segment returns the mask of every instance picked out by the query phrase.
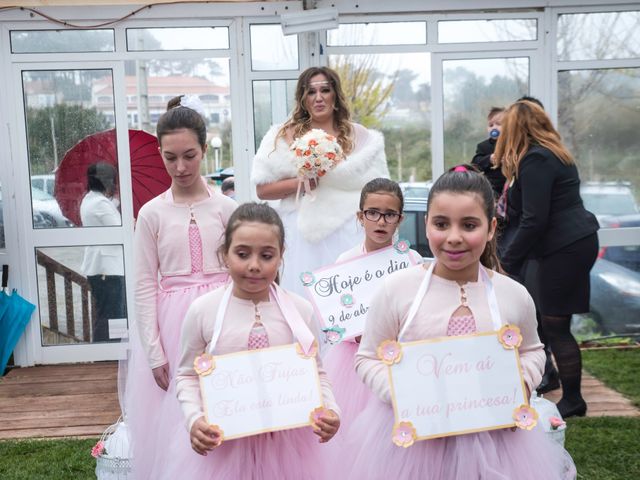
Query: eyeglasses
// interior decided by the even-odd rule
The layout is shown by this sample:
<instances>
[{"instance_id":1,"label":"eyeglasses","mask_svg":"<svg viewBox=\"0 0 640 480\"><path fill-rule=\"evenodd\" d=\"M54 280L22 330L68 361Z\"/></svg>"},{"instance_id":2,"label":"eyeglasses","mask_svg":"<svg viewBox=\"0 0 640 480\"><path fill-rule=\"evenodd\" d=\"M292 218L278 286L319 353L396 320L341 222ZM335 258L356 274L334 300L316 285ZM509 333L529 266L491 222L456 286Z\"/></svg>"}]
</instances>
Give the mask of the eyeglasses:
<instances>
[{"instance_id":1,"label":"eyeglasses","mask_svg":"<svg viewBox=\"0 0 640 480\"><path fill-rule=\"evenodd\" d=\"M385 223L390 224L395 224L399 222L401 216L402 215L394 212L383 213L376 210L368 209L363 211L364 217L368 220L373 222L377 222L381 217L385 217L384 218Z\"/></svg>"}]
</instances>

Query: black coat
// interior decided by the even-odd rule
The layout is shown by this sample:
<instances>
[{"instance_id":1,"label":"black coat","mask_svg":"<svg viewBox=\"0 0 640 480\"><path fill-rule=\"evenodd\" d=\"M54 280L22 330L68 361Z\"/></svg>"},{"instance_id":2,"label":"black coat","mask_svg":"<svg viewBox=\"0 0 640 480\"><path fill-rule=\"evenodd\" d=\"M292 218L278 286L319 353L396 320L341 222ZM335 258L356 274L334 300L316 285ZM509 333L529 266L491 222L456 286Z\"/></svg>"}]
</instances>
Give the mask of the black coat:
<instances>
[{"instance_id":1,"label":"black coat","mask_svg":"<svg viewBox=\"0 0 640 480\"><path fill-rule=\"evenodd\" d=\"M576 165L565 165L548 149L538 146L532 146L520 162L518 175L508 190L507 209L507 226L505 231L503 244L505 248L500 260L506 271L512 274L518 274L527 258L539 258L554 253L576 241L595 233L599 228L598 222L595 216L584 208L579 190L580 181Z\"/></svg>"},{"instance_id":2,"label":"black coat","mask_svg":"<svg viewBox=\"0 0 640 480\"><path fill-rule=\"evenodd\" d=\"M481 172L485 175L491 184L496 198L498 198L502 193L505 181L505 178L500 169L501 168L495 168L491 162L491 156L494 152L496 143L495 139L490 138L477 145L476 153L471 163L479 168Z\"/></svg>"}]
</instances>

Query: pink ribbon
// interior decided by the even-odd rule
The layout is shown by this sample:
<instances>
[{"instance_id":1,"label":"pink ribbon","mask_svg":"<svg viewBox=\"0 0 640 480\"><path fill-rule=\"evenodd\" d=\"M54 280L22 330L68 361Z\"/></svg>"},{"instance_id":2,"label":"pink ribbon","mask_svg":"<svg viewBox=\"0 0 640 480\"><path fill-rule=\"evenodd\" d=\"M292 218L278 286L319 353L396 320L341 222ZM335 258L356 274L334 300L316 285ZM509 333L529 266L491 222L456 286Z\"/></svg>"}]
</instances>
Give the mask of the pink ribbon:
<instances>
[{"instance_id":1,"label":"pink ribbon","mask_svg":"<svg viewBox=\"0 0 640 480\"><path fill-rule=\"evenodd\" d=\"M294 336L300 344L305 355L309 355L315 341L315 337L301 316L287 292L275 283L270 286L271 293L282 313Z\"/></svg>"},{"instance_id":2,"label":"pink ribbon","mask_svg":"<svg viewBox=\"0 0 640 480\"><path fill-rule=\"evenodd\" d=\"M310 180L306 177L298 179L298 183L296 195L296 205L300 204L299 203L300 194L302 186L304 186L304 195L310 195L310 201L315 201L315 194L311 187Z\"/></svg>"}]
</instances>

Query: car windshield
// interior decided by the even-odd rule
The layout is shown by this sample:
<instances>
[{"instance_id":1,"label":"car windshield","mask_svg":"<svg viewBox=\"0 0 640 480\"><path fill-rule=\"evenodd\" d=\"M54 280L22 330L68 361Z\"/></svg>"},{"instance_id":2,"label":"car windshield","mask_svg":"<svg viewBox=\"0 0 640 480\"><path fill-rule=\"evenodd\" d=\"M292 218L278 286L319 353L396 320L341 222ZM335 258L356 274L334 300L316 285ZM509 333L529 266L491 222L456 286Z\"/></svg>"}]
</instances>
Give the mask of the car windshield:
<instances>
[{"instance_id":1,"label":"car windshield","mask_svg":"<svg viewBox=\"0 0 640 480\"><path fill-rule=\"evenodd\" d=\"M597 215L609 215L618 216L638 213L637 207L633 198L630 194L582 193L582 198L586 209Z\"/></svg>"},{"instance_id":2,"label":"car windshield","mask_svg":"<svg viewBox=\"0 0 640 480\"><path fill-rule=\"evenodd\" d=\"M426 199L430 190L426 187L407 187L404 192L404 198L417 198Z\"/></svg>"},{"instance_id":3,"label":"car windshield","mask_svg":"<svg viewBox=\"0 0 640 480\"><path fill-rule=\"evenodd\" d=\"M42 190L37 188L32 188L32 196L33 200L41 201L54 200L54 197L50 195Z\"/></svg>"}]
</instances>

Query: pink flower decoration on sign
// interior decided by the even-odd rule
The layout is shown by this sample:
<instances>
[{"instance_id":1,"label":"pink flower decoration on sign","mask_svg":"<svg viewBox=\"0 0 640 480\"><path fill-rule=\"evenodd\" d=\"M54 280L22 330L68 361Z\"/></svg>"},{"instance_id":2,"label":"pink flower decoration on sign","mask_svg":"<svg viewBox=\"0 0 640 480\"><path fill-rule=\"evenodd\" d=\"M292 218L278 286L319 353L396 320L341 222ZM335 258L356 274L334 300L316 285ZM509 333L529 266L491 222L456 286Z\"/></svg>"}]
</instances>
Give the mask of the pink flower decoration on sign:
<instances>
[{"instance_id":1,"label":"pink flower decoration on sign","mask_svg":"<svg viewBox=\"0 0 640 480\"><path fill-rule=\"evenodd\" d=\"M558 417L552 416L553 417L549 417L549 419L550 425L552 430L558 430L558 429L566 424L562 419Z\"/></svg>"},{"instance_id":2,"label":"pink flower decoration on sign","mask_svg":"<svg viewBox=\"0 0 640 480\"><path fill-rule=\"evenodd\" d=\"M512 349L517 348L521 345L522 341L522 336L519 327L511 325L504 325L498 332L498 339L503 346L507 349Z\"/></svg>"},{"instance_id":3,"label":"pink flower decoration on sign","mask_svg":"<svg viewBox=\"0 0 640 480\"><path fill-rule=\"evenodd\" d=\"M308 352L306 354L304 351L301 344L300 343L296 343L296 353L303 358L311 358L316 356L318 352L318 345L316 341L314 340Z\"/></svg>"},{"instance_id":4,"label":"pink flower decoration on sign","mask_svg":"<svg viewBox=\"0 0 640 480\"><path fill-rule=\"evenodd\" d=\"M103 441L98 441L91 451L91 455L95 458L97 458L104 453L105 453L105 445Z\"/></svg>"},{"instance_id":5,"label":"pink flower decoration on sign","mask_svg":"<svg viewBox=\"0 0 640 480\"><path fill-rule=\"evenodd\" d=\"M309 286L315 283L315 278L312 272L302 272L300 275L300 279L304 287L305 286Z\"/></svg>"},{"instance_id":6,"label":"pink flower decoration on sign","mask_svg":"<svg viewBox=\"0 0 640 480\"><path fill-rule=\"evenodd\" d=\"M212 355L204 353L195 358L194 363L194 370L198 375L205 376L211 373L215 368L215 361Z\"/></svg>"},{"instance_id":7,"label":"pink flower decoration on sign","mask_svg":"<svg viewBox=\"0 0 640 480\"><path fill-rule=\"evenodd\" d=\"M342 339L346 330L346 329L336 325L329 328L324 328L321 330L325 333L325 337L328 342L333 345L339 343Z\"/></svg>"},{"instance_id":8,"label":"pink flower decoration on sign","mask_svg":"<svg viewBox=\"0 0 640 480\"><path fill-rule=\"evenodd\" d=\"M407 448L414 444L416 439L416 431L411 422L407 421L408 422L400 422L394 426L392 433L392 440L394 444L400 447Z\"/></svg>"},{"instance_id":9,"label":"pink flower decoration on sign","mask_svg":"<svg viewBox=\"0 0 640 480\"><path fill-rule=\"evenodd\" d=\"M517 427L526 430L532 430L536 426L538 419L538 414L535 409L528 405L522 404L514 410L513 414L513 418Z\"/></svg>"},{"instance_id":10,"label":"pink flower decoration on sign","mask_svg":"<svg viewBox=\"0 0 640 480\"><path fill-rule=\"evenodd\" d=\"M395 363L399 363L402 357L402 349L401 345L397 341L391 340L386 340L381 342L377 349L377 354L379 359L384 363L388 365L391 365Z\"/></svg>"},{"instance_id":11,"label":"pink flower decoration on sign","mask_svg":"<svg viewBox=\"0 0 640 480\"><path fill-rule=\"evenodd\" d=\"M400 253L405 253L409 252L410 248L410 242L406 240L402 239L403 240L398 240L394 245L395 250L399 252Z\"/></svg>"},{"instance_id":12,"label":"pink flower decoration on sign","mask_svg":"<svg viewBox=\"0 0 640 480\"><path fill-rule=\"evenodd\" d=\"M310 414L310 422L315 426L319 422L320 418L328 413L328 412L325 408L321 406L314 409Z\"/></svg>"}]
</instances>

